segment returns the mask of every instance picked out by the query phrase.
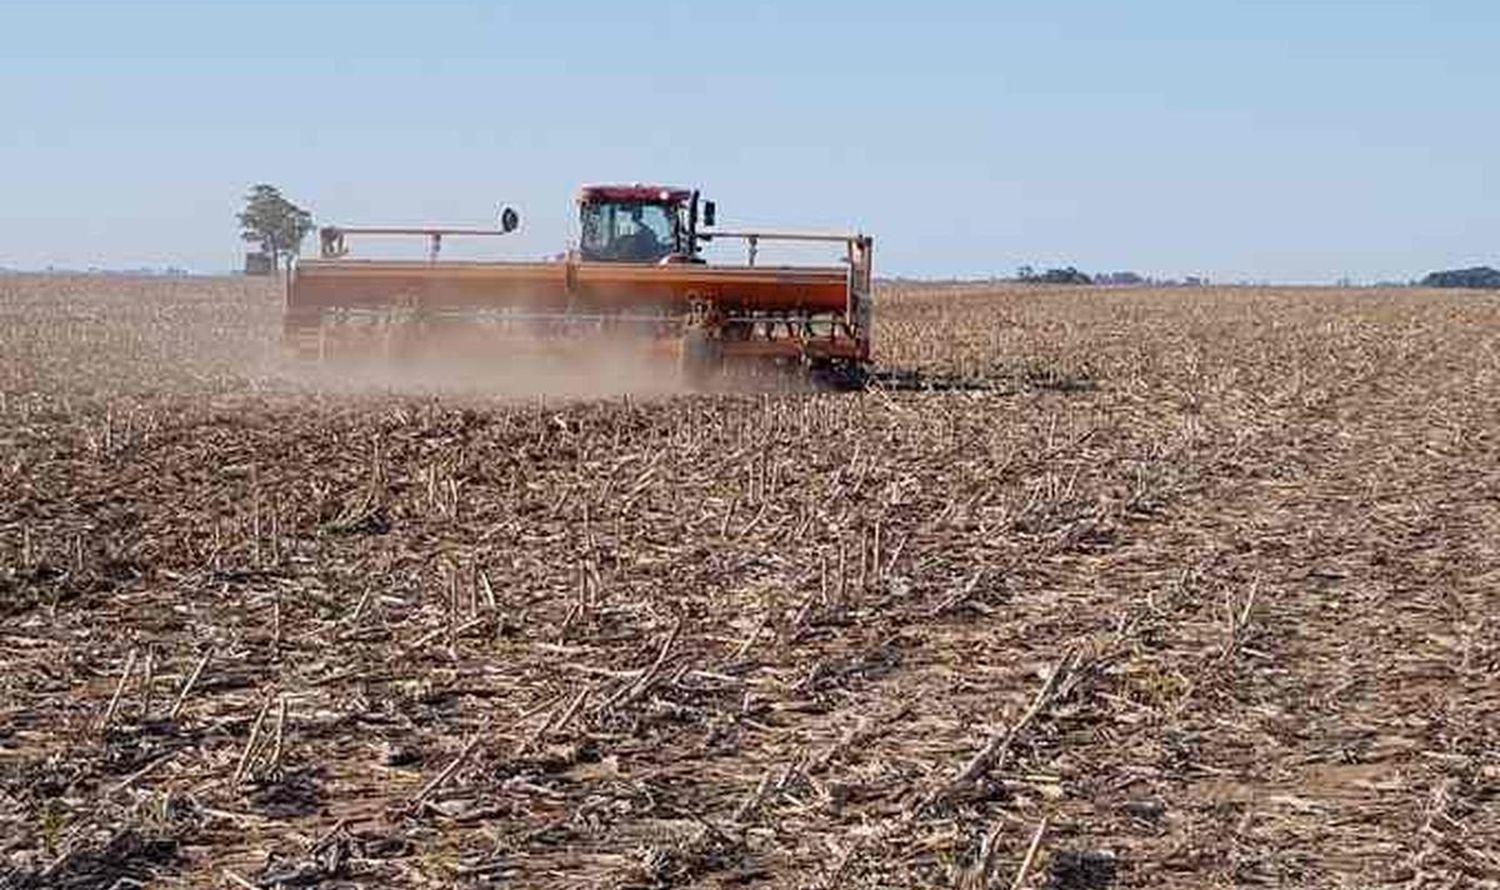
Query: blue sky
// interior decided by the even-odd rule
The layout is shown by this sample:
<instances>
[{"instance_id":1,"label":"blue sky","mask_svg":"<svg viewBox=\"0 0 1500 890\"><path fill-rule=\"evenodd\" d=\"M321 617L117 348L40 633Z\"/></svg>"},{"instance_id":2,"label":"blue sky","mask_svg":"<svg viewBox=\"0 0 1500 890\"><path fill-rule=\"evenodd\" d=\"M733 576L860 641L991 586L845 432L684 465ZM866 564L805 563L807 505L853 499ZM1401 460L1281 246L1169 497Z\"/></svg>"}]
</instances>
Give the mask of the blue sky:
<instances>
[{"instance_id":1,"label":"blue sky","mask_svg":"<svg viewBox=\"0 0 1500 890\"><path fill-rule=\"evenodd\" d=\"M232 217L251 182L275 182L324 222L488 222L500 200L519 206L524 224L506 251L528 257L562 249L577 183L632 179L699 185L720 203L721 223L860 230L875 234L880 272L915 275L1010 274L1020 263L1276 281L1409 278L1434 268L1500 262L1500 3L1484 0L1334 2L1327 0L1184 0L997 2L619 2L96 2L0 0L0 266L174 264L206 271L233 267L241 249Z\"/></svg>"}]
</instances>

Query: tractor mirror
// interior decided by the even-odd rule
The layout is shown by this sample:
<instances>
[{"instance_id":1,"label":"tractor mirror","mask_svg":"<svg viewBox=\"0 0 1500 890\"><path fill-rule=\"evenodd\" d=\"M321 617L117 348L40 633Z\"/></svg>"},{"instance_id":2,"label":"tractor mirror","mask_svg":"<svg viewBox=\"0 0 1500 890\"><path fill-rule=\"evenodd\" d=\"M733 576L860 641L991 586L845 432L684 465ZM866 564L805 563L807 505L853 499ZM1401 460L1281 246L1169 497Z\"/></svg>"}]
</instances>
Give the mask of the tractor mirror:
<instances>
[{"instance_id":1,"label":"tractor mirror","mask_svg":"<svg viewBox=\"0 0 1500 890\"><path fill-rule=\"evenodd\" d=\"M502 232L508 233L513 231L518 228L520 220L519 215L516 210L510 207L503 207L499 216L499 225Z\"/></svg>"},{"instance_id":2,"label":"tractor mirror","mask_svg":"<svg viewBox=\"0 0 1500 890\"><path fill-rule=\"evenodd\" d=\"M705 201L703 205L703 224L706 226L715 226L716 206L715 201Z\"/></svg>"}]
</instances>

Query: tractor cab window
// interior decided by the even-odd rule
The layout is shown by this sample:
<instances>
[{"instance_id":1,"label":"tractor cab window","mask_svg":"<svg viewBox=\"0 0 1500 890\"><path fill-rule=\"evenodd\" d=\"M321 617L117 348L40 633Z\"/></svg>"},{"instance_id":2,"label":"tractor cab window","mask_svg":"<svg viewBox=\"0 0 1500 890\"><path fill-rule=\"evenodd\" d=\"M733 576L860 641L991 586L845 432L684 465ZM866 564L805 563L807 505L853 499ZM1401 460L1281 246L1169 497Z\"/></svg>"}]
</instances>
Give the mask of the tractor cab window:
<instances>
[{"instance_id":1,"label":"tractor cab window","mask_svg":"<svg viewBox=\"0 0 1500 890\"><path fill-rule=\"evenodd\" d=\"M640 262L656 262L677 250L677 221L675 208L667 205L618 202L594 202L583 205L581 213L581 252L585 260Z\"/></svg>"}]
</instances>

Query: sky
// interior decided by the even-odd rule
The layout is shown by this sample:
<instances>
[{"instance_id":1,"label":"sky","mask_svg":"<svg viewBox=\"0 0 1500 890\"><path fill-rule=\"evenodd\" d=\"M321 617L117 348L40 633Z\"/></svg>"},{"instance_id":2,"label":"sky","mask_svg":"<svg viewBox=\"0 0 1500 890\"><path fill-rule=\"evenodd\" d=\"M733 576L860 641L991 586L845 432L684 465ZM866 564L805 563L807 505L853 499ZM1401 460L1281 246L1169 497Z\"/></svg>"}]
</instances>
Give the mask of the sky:
<instances>
[{"instance_id":1,"label":"sky","mask_svg":"<svg viewBox=\"0 0 1500 890\"><path fill-rule=\"evenodd\" d=\"M272 182L323 223L490 223L502 201L520 209L523 228L503 241L463 247L480 255L533 257L562 251L571 233L572 197L581 182L638 181L698 186L717 201L721 226L862 231L875 236L877 273L929 277L1011 275L1022 264L1244 281L1306 282L1406 280L1434 269L1500 262L1500 4L1490 0L1085 0L881 2L877 0L450 2L0 0L0 267L178 266L206 272L237 267L243 250L234 217L250 184Z\"/></svg>"}]
</instances>

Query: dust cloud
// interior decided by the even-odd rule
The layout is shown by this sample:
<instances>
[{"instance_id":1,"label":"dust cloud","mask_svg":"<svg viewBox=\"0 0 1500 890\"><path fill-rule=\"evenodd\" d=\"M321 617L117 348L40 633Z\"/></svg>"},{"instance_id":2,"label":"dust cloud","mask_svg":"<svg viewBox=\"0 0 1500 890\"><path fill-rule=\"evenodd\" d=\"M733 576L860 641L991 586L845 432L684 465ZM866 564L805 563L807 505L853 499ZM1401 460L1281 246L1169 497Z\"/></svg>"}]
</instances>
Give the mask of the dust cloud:
<instances>
[{"instance_id":1,"label":"dust cloud","mask_svg":"<svg viewBox=\"0 0 1500 890\"><path fill-rule=\"evenodd\" d=\"M322 356L283 359L280 370L291 382L330 394L474 395L517 398L539 396L583 399L622 396L671 396L702 391L684 375L674 343L659 341L617 341L601 338L485 338L454 334L425 337L396 349L369 346L327 350Z\"/></svg>"}]
</instances>

